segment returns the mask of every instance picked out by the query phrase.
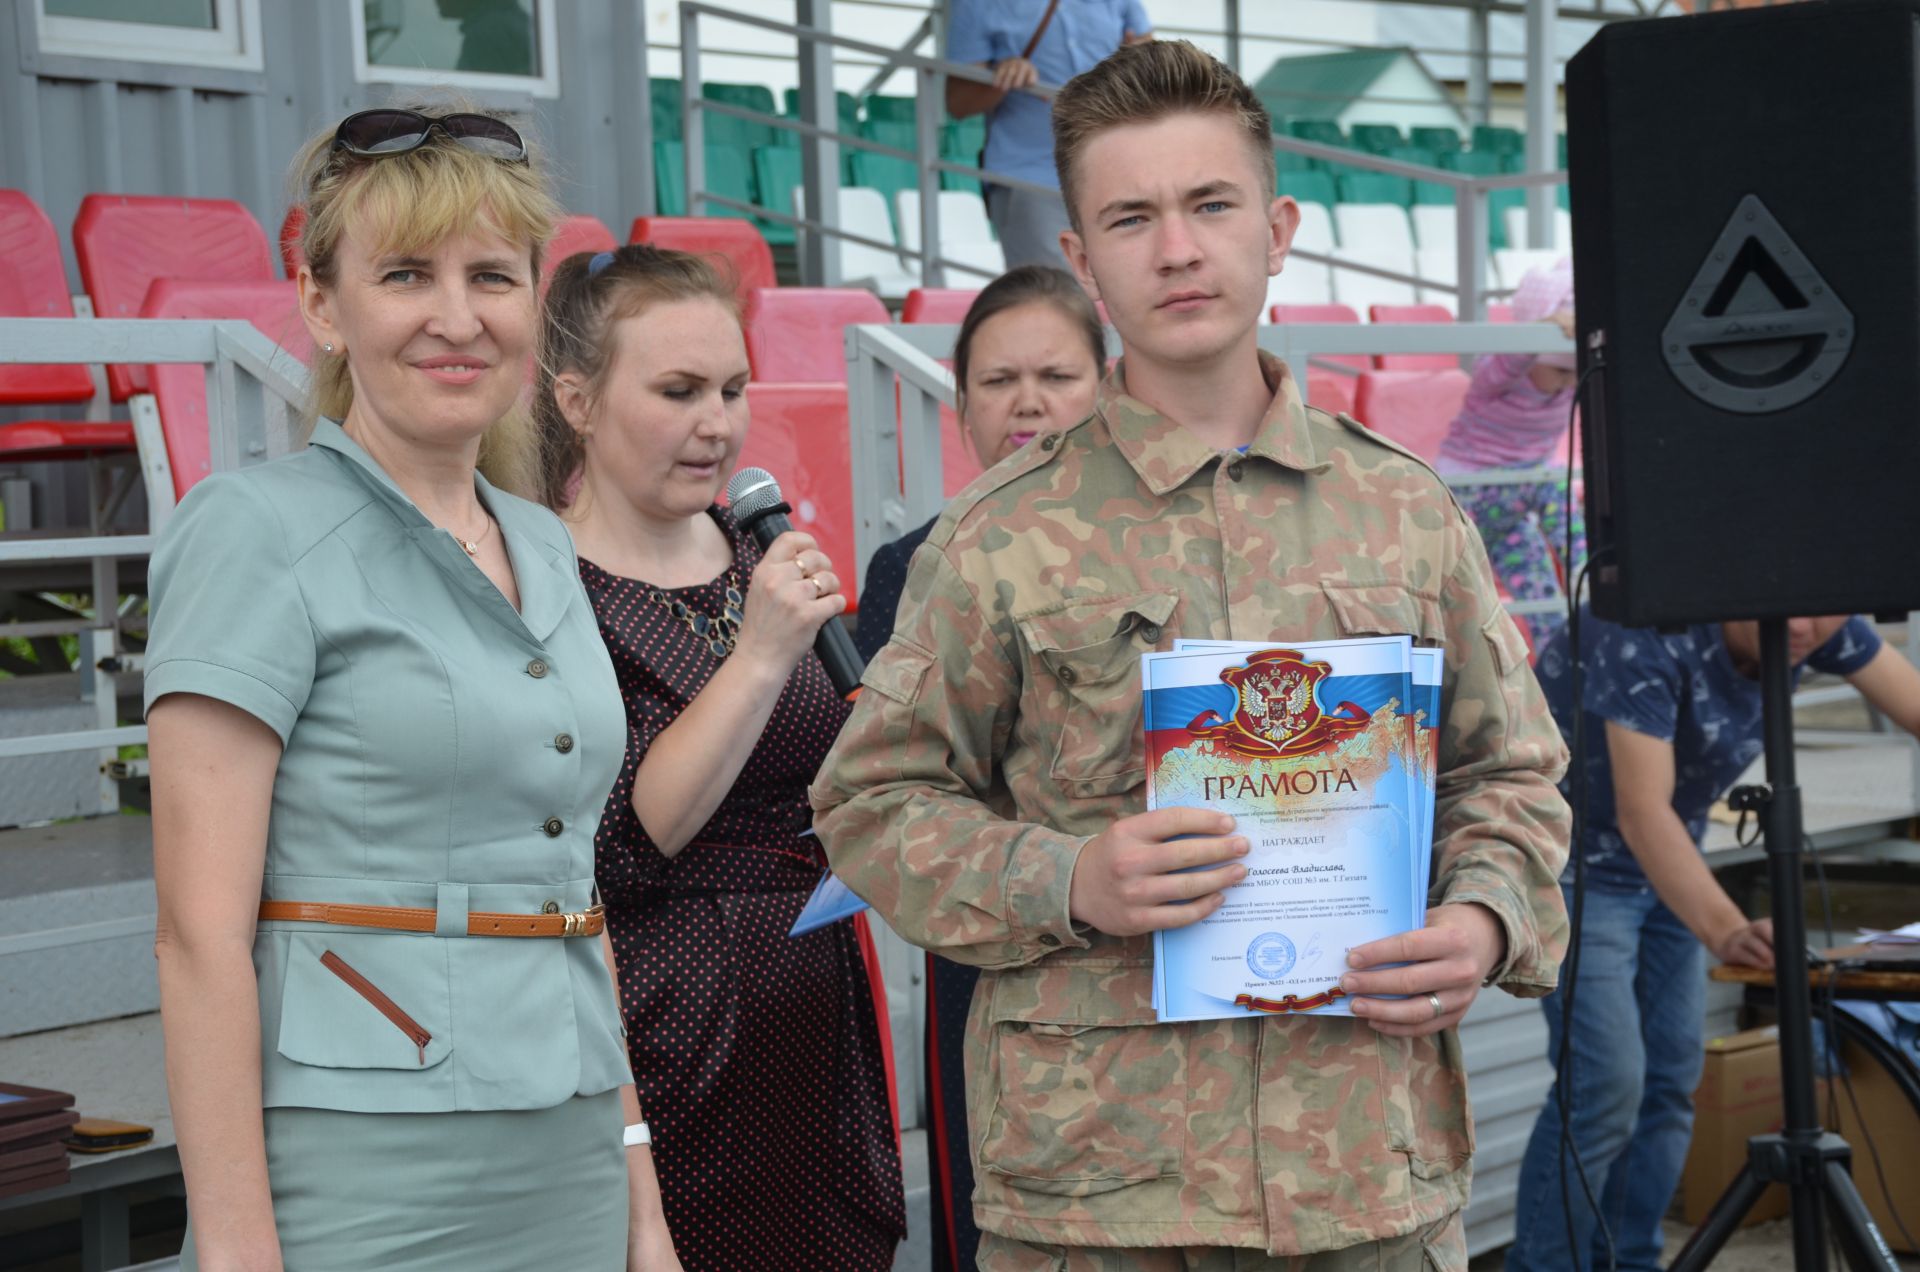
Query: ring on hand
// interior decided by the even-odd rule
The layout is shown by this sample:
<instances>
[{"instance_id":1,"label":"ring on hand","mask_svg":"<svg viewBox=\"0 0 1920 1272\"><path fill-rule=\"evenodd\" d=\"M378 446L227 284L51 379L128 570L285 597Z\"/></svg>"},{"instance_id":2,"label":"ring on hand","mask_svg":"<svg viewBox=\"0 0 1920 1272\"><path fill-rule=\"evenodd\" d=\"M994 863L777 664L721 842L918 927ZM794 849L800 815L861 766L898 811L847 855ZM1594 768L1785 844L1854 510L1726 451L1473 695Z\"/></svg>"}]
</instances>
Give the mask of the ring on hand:
<instances>
[{"instance_id":1,"label":"ring on hand","mask_svg":"<svg viewBox=\"0 0 1920 1272\"><path fill-rule=\"evenodd\" d=\"M819 598L825 594L825 586L819 577L809 575L808 580L813 584L816 598Z\"/></svg>"},{"instance_id":2,"label":"ring on hand","mask_svg":"<svg viewBox=\"0 0 1920 1272\"><path fill-rule=\"evenodd\" d=\"M793 561L802 579L811 577L801 557L797 554Z\"/></svg>"},{"instance_id":3,"label":"ring on hand","mask_svg":"<svg viewBox=\"0 0 1920 1272\"><path fill-rule=\"evenodd\" d=\"M1438 994L1429 992L1426 996L1427 1000L1433 1008L1433 1017L1436 1019L1446 1013Z\"/></svg>"}]
</instances>

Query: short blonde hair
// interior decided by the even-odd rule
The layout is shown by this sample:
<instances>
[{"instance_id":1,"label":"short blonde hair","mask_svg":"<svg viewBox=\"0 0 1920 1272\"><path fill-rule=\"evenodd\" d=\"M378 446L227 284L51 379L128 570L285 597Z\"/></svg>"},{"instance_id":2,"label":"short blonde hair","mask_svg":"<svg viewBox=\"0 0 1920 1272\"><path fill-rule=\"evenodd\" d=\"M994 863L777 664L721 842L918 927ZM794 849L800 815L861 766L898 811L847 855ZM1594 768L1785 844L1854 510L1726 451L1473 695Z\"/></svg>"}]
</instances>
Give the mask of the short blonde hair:
<instances>
[{"instance_id":1,"label":"short blonde hair","mask_svg":"<svg viewBox=\"0 0 1920 1272\"><path fill-rule=\"evenodd\" d=\"M1082 228L1077 203L1077 163L1086 146L1098 134L1122 125L1153 122L1183 112L1221 114L1240 128L1256 154L1266 182L1265 196L1271 198L1275 182L1271 119L1265 107L1243 80L1225 64L1188 42L1155 40L1121 47L1094 67L1070 80L1055 98L1052 115L1056 168L1069 217L1076 232Z\"/></svg>"},{"instance_id":2,"label":"short blonde hair","mask_svg":"<svg viewBox=\"0 0 1920 1272\"><path fill-rule=\"evenodd\" d=\"M306 215L298 247L319 286L330 289L337 281L337 248L347 231L363 232L383 250L406 254L423 253L447 237L480 230L529 247L533 280L538 278L543 250L562 216L530 143L527 163L506 163L458 145L437 130L414 152L369 159L331 149L335 131L331 126L308 140L293 168L294 198ZM517 406L482 435L479 466L493 484L522 495L538 485L538 446L531 422ZM315 350L311 370L307 423L319 417L343 418L353 405L353 389L346 354ZM434 116L457 112L482 113L462 102L440 101L406 107ZM538 304L531 287L527 303Z\"/></svg>"}]
</instances>

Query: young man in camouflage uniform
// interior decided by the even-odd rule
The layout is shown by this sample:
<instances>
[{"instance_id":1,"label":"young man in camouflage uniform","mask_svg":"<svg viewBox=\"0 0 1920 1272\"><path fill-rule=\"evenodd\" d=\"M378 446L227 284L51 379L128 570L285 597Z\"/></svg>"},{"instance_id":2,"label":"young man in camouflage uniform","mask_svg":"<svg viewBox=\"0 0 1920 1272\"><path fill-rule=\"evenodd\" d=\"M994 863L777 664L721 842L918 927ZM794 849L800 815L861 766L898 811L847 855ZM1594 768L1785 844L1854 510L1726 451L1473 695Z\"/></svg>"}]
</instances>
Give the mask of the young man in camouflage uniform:
<instances>
[{"instance_id":1,"label":"young man in camouflage uniform","mask_svg":"<svg viewBox=\"0 0 1920 1272\"><path fill-rule=\"evenodd\" d=\"M1062 242L1082 282L1105 303L1126 349L1087 421L1030 443L956 499L915 557L892 641L867 670L865 692L811 794L834 868L909 940L986 970L973 1002L967 1067L982 1269L1460 1269L1472 1142L1456 1025L1484 983L1533 997L1553 988L1566 933L1558 875L1565 857L1564 751L1472 528L1428 467L1349 420L1304 407L1284 367L1258 353L1254 324L1299 218L1292 199L1274 199L1268 115L1237 76L1187 43L1129 46L1066 86L1055 105L1056 158L1075 228ZM1425 928L1354 950L1345 978L1358 1019L1270 1017L1162 1025L1151 1006L1151 931L1190 923L1216 910L1248 846L1223 813L1144 808L1139 656L1181 637L1294 641L1399 632L1445 648L1433 906Z\"/></svg>"}]
</instances>

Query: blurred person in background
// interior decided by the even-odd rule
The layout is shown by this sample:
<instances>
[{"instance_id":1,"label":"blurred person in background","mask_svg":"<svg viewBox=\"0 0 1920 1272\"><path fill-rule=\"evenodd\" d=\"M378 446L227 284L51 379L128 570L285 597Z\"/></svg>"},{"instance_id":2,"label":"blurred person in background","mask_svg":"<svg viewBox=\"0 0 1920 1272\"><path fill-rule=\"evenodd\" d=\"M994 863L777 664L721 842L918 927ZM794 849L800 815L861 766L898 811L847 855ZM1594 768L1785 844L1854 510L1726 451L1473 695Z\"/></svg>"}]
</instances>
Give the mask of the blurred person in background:
<instances>
[{"instance_id":1,"label":"blurred person in background","mask_svg":"<svg viewBox=\"0 0 1920 1272\"><path fill-rule=\"evenodd\" d=\"M946 80L946 109L955 120L985 113L988 131L981 167L1046 187L1052 194L991 184L985 188L988 211L1009 268L1027 264L1063 266L1060 234L1070 228L1055 169L1050 102L1020 90L1038 83L1060 85L1097 64L1119 47L1153 38L1143 0L952 0L945 56L954 61L976 63L994 74L992 85L957 79Z\"/></svg>"}]
</instances>

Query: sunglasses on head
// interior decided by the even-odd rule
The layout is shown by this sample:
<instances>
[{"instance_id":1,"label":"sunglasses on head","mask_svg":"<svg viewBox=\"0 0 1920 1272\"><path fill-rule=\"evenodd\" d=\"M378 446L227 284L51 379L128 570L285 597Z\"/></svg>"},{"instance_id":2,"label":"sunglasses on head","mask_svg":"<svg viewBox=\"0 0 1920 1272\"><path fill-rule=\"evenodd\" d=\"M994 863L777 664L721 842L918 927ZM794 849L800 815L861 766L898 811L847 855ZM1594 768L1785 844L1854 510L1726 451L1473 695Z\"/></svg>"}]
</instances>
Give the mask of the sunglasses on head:
<instances>
[{"instance_id":1,"label":"sunglasses on head","mask_svg":"<svg viewBox=\"0 0 1920 1272\"><path fill-rule=\"evenodd\" d=\"M426 145L435 129L456 145L503 162L526 163L527 153L523 137L511 126L498 118L472 113L458 113L435 117L407 109L374 109L351 114L338 125L331 148L334 153L343 150L360 157L379 158L409 153Z\"/></svg>"}]
</instances>

